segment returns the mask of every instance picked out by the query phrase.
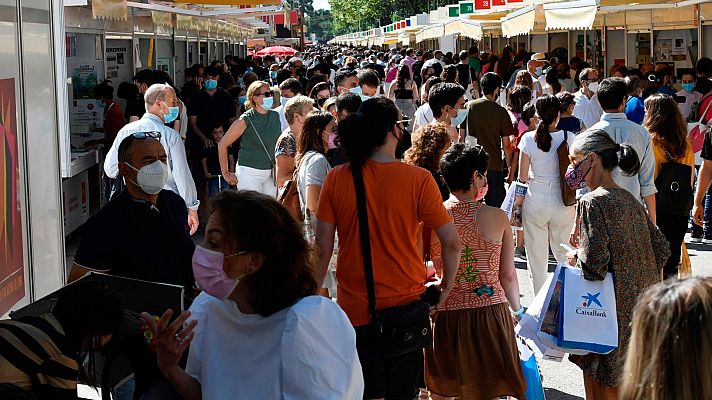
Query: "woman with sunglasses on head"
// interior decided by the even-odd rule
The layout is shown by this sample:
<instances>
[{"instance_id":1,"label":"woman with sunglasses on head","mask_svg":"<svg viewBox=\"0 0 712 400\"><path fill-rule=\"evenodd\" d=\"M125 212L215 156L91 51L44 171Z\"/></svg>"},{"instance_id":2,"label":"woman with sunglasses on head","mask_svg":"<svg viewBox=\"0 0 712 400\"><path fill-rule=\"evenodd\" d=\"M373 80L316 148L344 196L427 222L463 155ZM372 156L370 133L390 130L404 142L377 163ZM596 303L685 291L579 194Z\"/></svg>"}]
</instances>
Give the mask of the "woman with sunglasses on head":
<instances>
[{"instance_id":1,"label":"woman with sunglasses on head","mask_svg":"<svg viewBox=\"0 0 712 400\"><path fill-rule=\"evenodd\" d=\"M557 150L566 140L567 149L571 147L575 134L557 129L560 112L560 102L555 96L545 95L536 101L536 110L540 120L536 130L524 133L518 146L520 150L519 163L519 180L529 185L522 209L522 221L528 268L531 274L535 293L539 291L546 281L548 270L548 256L550 248L558 262L566 262L566 252L559 244L568 242L575 215L575 208L564 204L562 199L561 180Z\"/></svg>"},{"instance_id":2,"label":"woman with sunglasses on head","mask_svg":"<svg viewBox=\"0 0 712 400\"><path fill-rule=\"evenodd\" d=\"M273 110L274 95L268 83L263 81L255 81L248 87L245 105L247 109L230 127L223 138L219 143L219 158L223 176L230 185L237 186L241 190L254 190L270 196L276 196L277 192L275 169L276 163L274 149L281 132L281 126L279 114ZM228 147L240 138L240 150L238 154L237 173L230 172L228 166Z\"/></svg>"},{"instance_id":3,"label":"woman with sunglasses on head","mask_svg":"<svg viewBox=\"0 0 712 400\"><path fill-rule=\"evenodd\" d=\"M209 220L203 245L197 247L192 262L197 284L203 289L190 308L171 323L172 311L166 311L157 323L149 314L141 314L156 338L158 366L169 381L186 400L231 398L237 400L268 399L361 399L363 392L363 379L356 349L355 334L342 310L329 299L314 295L317 287L313 272L311 249L303 236L302 225L274 198L251 191L223 191L211 201L212 214ZM179 365L179 360L190 345L185 371Z\"/></svg>"},{"instance_id":4,"label":"woman with sunglasses on head","mask_svg":"<svg viewBox=\"0 0 712 400\"><path fill-rule=\"evenodd\" d=\"M452 291L437 308L433 320L434 345L426 350L426 364L425 377L433 400L458 397L462 399L487 400L509 396L524 399L526 385L521 367L515 339L512 313L521 318L522 312L513 252L514 245L509 220L502 210L482 203L488 187L486 175L489 157L482 147L454 144L442 157L440 167L451 194L444 204L459 234L462 255ZM432 248L433 259L437 272L441 276L443 268L442 247L434 236Z\"/></svg>"},{"instance_id":5,"label":"woman with sunglasses on head","mask_svg":"<svg viewBox=\"0 0 712 400\"><path fill-rule=\"evenodd\" d=\"M651 286L662 281L661 272L670 253L669 246L663 235L651 221L641 203L613 181L612 172L617 166L627 176L636 174L640 168L640 161L633 147L627 144L619 145L603 130L588 130L578 135L570 148L570 164L565 180L572 189L578 189L587 185L592 191L586 194L579 200L577 212L580 225L579 248L567 254L568 262L581 268L585 279L592 280L603 280L610 271L613 275L618 323L618 348L608 354L590 354L583 356L570 355L569 359L583 370L586 399L597 400L617 400L625 355L631 333L631 317L638 296Z\"/></svg>"}]
</instances>

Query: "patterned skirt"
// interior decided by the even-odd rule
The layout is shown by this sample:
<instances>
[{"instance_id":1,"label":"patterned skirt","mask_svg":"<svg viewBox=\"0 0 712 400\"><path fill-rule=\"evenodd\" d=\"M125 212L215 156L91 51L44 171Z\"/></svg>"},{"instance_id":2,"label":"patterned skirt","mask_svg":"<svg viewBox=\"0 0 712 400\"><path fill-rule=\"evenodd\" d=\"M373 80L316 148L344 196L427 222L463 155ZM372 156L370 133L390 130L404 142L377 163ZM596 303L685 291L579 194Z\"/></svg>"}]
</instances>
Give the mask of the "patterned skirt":
<instances>
[{"instance_id":1,"label":"patterned skirt","mask_svg":"<svg viewBox=\"0 0 712 400\"><path fill-rule=\"evenodd\" d=\"M503 303L485 307L437 312L434 318L434 348L427 348L425 354L425 377L428 389L435 394L448 397L458 397L462 400L488 400L504 396L513 396L519 399L525 399L526 384L521 366L515 338L514 327L507 303Z\"/></svg>"}]
</instances>

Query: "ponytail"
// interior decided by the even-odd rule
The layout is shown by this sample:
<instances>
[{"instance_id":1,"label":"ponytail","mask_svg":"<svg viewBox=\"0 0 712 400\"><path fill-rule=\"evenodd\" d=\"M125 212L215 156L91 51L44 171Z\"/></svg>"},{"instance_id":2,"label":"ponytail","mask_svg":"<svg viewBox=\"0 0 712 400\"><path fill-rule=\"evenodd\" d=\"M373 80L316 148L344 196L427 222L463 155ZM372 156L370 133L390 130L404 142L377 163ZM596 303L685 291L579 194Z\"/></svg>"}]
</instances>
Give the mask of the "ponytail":
<instances>
[{"instance_id":1,"label":"ponytail","mask_svg":"<svg viewBox=\"0 0 712 400\"><path fill-rule=\"evenodd\" d=\"M618 153L618 160L617 164L625 176L631 176L637 174L641 167L639 158L636 151L631 145L627 144L620 145L616 144L616 149Z\"/></svg>"},{"instance_id":2,"label":"ponytail","mask_svg":"<svg viewBox=\"0 0 712 400\"><path fill-rule=\"evenodd\" d=\"M360 167L364 165L367 159L373 154L374 150L384 144L389 133L393 128L398 119L399 112L392 100L384 97L378 97L362 103L359 111L341 120L338 125L336 143L344 152L346 157L352 165Z\"/></svg>"},{"instance_id":3,"label":"ponytail","mask_svg":"<svg viewBox=\"0 0 712 400\"><path fill-rule=\"evenodd\" d=\"M551 149L552 141L552 137L548 127L555 122L559 115L561 104L559 100L556 96L545 95L539 98L536 102L536 109L539 116L540 120L535 133L535 139L538 148L547 153Z\"/></svg>"}]
</instances>

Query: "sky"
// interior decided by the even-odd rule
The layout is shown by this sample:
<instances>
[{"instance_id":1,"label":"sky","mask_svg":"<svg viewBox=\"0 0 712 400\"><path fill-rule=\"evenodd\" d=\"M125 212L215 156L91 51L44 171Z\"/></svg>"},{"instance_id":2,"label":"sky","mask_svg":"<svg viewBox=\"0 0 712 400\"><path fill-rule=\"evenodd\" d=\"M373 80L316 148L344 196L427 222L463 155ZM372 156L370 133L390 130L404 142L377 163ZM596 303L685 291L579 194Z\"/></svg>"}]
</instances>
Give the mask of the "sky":
<instances>
[{"instance_id":1,"label":"sky","mask_svg":"<svg viewBox=\"0 0 712 400\"><path fill-rule=\"evenodd\" d=\"M329 0L314 0L313 2L313 6L315 10L322 9L330 9L330 7L328 1Z\"/></svg>"}]
</instances>

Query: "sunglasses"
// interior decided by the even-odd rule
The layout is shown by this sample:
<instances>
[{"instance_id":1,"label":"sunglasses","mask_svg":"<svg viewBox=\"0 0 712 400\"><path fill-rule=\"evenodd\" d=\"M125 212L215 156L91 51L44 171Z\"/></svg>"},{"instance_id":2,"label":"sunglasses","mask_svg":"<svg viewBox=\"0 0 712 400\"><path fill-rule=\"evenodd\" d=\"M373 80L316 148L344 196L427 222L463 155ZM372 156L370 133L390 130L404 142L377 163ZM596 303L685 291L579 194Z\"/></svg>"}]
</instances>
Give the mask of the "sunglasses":
<instances>
[{"instance_id":1,"label":"sunglasses","mask_svg":"<svg viewBox=\"0 0 712 400\"><path fill-rule=\"evenodd\" d=\"M273 93L271 91L267 91L269 92L266 92L255 94L255 96L263 96L267 98L272 97L273 97Z\"/></svg>"},{"instance_id":2,"label":"sunglasses","mask_svg":"<svg viewBox=\"0 0 712 400\"><path fill-rule=\"evenodd\" d=\"M403 128L407 128L408 126L408 124L412 121L409 119L406 119L402 120L396 121L396 124L402 124Z\"/></svg>"},{"instance_id":3,"label":"sunglasses","mask_svg":"<svg viewBox=\"0 0 712 400\"><path fill-rule=\"evenodd\" d=\"M150 132L136 132L131 134L134 138L143 140L144 139L148 138L159 139L161 138L161 133L157 131L152 131Z\"/></svg>"}]
</instances>

